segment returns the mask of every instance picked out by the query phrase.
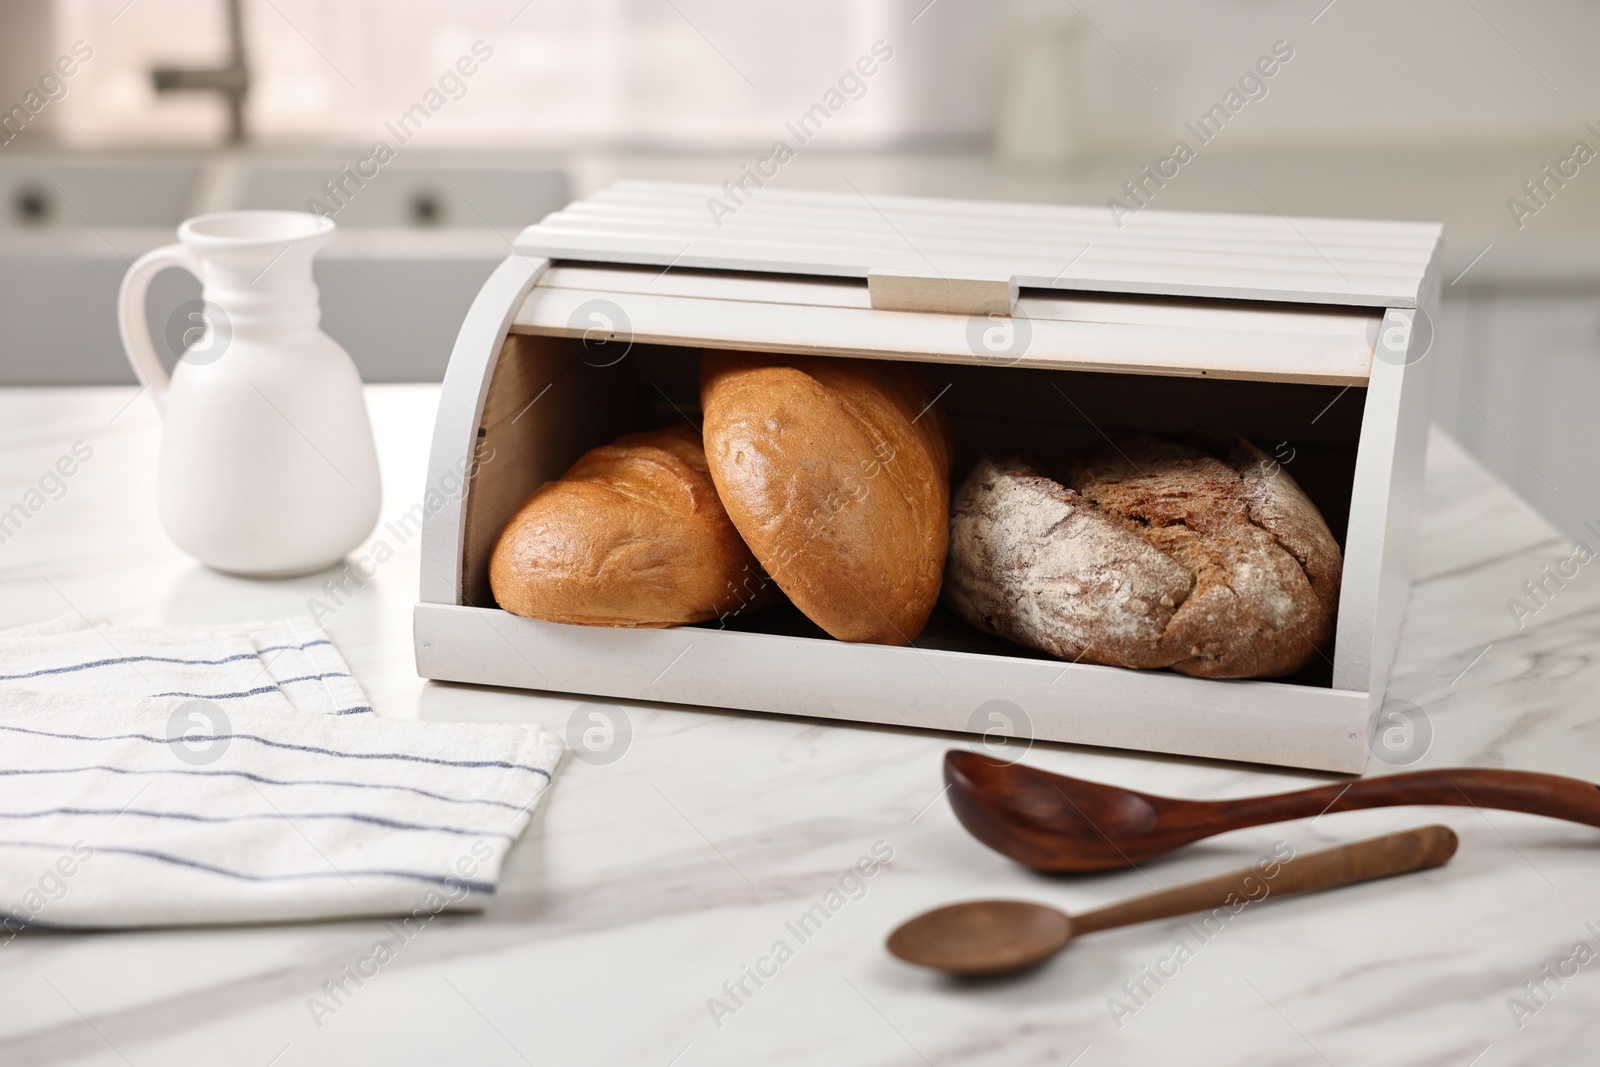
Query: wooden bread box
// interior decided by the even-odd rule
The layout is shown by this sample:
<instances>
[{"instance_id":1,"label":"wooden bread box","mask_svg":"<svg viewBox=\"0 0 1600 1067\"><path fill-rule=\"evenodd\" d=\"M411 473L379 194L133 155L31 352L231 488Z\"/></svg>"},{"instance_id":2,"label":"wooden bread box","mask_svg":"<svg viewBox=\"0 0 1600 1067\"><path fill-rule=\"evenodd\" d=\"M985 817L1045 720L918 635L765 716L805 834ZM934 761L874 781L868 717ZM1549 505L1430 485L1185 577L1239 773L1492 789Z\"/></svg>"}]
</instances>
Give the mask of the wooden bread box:
<instances>
[{"instance_id":1,"label":"wooden bread box","mask_svg":"<svg viewBox=\"0 0 1600 1067\"><path fill-rule=\"evenodd\" d=\"M998 731L1037 739L1357 773L1367 764L1369 720L1383 699L1409 589L1428 415L1430 312L1437 298L1439 225L1146 211L1116 223L1104 209L759 190L731 215L707 211L714 187L624 182L528 227L470 307L449 362L432 442L415 644L419 674L433 679L964 732ZM626 432L698 420L698 351L706 348L916 361L939 394L955 435L957 483L981 452L1072 448L1132 431L1175 432L1202 425L1234 429L1274 457L1318 505L1343 551L1343 578L1332 657L1288 680L1224 681L1060 661L971 629L940 607L913 648L837 642L785 610L665 630L571 626L518 617L496 608L486 570L499 531L529 494L588 450Z\"/></svg>"}]
</instances>

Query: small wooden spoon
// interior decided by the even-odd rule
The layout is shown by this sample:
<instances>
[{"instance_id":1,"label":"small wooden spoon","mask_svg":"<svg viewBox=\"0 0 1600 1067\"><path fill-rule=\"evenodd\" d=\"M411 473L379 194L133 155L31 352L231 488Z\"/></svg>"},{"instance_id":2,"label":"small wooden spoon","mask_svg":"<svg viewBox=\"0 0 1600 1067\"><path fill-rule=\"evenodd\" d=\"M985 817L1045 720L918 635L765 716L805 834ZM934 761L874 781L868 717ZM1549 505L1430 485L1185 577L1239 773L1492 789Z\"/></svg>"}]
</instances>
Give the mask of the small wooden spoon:
<instances>
[{"instance_id":1,"label":"small wooden spoon","mask_svg":"<svg viewBox=\"0 0 1600 1067\"><path fill-rule=\"evenodd\" d=\"M1203 838L1235 829L1343 811L1403 805L1473 806L1530 813L1600 827L1600 786L1576 779L1534 772L1473 768L1440 769L1383 776L1274 795L1212 801L1168 798L1055 774L1026 766L998 763L975 752L950 750L943 765L952 808L962 825L982 843L1032 869L1050 872L1085 872L1131 866Z\"/></svg>"},{"instance_id":2,"label":"small wooden spoon","mask_svg":"<svg viewBox=\"0 0 1600 1067\"><path fill-rule=\"evenodd\" d=\"M1447 826L1434 825L1375 838L1150 894L1074 916L1044 904L1010 900L978 900L946 906L921 914L898 927L887 939L887 950L904 961L961 976L994 975L1036 966L1060 951L1071 939L1082 934L1278 896L1337 887L1442 865L1452 857L1459 841Z\"/></svg>"}]
</instances>

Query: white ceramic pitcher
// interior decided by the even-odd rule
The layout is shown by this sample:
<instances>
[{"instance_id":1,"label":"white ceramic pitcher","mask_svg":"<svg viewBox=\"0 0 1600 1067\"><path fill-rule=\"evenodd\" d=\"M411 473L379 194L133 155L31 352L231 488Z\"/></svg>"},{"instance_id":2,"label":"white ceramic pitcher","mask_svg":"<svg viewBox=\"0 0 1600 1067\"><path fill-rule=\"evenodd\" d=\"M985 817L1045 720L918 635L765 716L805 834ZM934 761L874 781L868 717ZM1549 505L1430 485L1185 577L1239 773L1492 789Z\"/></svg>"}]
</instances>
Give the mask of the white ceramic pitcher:
<instances>
[{"instance_id":1,"label":"white ceramic pitcher","mask_svg":"<svg viewBox=\"0 0 1600 1067\"><path fill-rule=\"evenodd\" d=\"M180 243L156 249L132 264L118 295L121 337L132 366L165 417L158 478L158 513L176 545L216 570L258 577L282 577L319 571L336 563L365 539L377 521L381 493L377 459L358 372L345 350L320 329L319 293L312 277L312 258L335 232L332 219L291 211L236 211L199 216L180 225ZM150 338L144 299L152 276L174 265L194 273L203 283L204 308L187 316L194 323L182 336L187 349L168 378Z\"/></svg>"}]
</instances>

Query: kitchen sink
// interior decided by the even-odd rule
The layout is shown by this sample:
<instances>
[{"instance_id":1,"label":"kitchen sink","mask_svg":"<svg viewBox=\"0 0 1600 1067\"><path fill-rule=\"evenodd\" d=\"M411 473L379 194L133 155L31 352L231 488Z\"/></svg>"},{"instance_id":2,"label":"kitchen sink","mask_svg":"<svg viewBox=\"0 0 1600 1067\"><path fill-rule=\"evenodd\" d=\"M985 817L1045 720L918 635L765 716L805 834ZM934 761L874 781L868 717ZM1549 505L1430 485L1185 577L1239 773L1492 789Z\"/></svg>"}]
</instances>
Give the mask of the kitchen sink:
<instances>
[{"instance_id":1,"label":"kitchen sink","mask_svg":"<svg viewBox=\"0 0 1600 1067\"><path fill-rule=\"evenodd\" d=\"M0 156L0 385L111 384L133 382L118 336L115 301L122 276L138 255L174 240L177 223L196 213L241 208L305 209L313 196L331 209L341 231L315 261L325 330L348 349L367 382L440 380L459 326L473 297L523 227L568 203L567 173L548 161L498 158L395 159L359 186L346 177L343 203L330 198L323 183L339 179L363 156L360 152L290 155L246 152L215 155L64 154L37 152ZM158 274L150 288L148 310L157 348L170 362L178 356L166 338L184 333L168 328L199 295L199 283L183 271Z\"/></svg>"},{"instance_id":2,"label":"kitchen sink","mask_svg":"<svg viewBox=\"0 0 1600 1067\"><path fill-rule=\"evenodd\" d=\"M37 157L18 154L0 158L0 239L13 233L97 227L104 228L173 227L184 218L198 195L203 169L202 157Z\"/></svg>"},{"instance_id":3,"label":"kitchen sink","mask_svg":"<svg viewBox=\"0 0 1600 1067\"><path fill-rule=\"evenodd\" d=\"M253 165L244 176L237 206L248 208L306 210L313 199L329 208L341 227L417 229L492 227L521 229L568 202L566 175L558 170L534 170L508 166L404 165L398 160L377 170L375 178L363 178L351 160L340 165L275 163ZM342 202L325 190L328 183L341 183Z\"/></svg>"}]
</instances>

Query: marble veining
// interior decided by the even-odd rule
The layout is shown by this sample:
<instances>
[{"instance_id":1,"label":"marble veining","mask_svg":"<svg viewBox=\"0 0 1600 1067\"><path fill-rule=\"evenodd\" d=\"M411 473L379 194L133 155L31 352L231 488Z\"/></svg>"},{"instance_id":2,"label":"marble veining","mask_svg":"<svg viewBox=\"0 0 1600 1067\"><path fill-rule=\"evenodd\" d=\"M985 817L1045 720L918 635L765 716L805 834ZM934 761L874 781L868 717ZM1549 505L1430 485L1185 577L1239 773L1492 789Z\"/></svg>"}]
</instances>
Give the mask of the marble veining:
<instances>
[{"instance_id":1,"label":"marble veining","mask_svg":"<svg viewBox=\"0 0 1600 1067\"><path fill-rule=\"evenodd\" d=\"M307 1005L389 929L379 922L20 938L0 948L0 1064L658 1064L1005 1064L1449 1065L1591 1064L1600 1046L1600 963L1580 969L1519 1024L1507 1005L1529 979L1600 925L1594 830L1513 814L1448 808L1347 813L1227 834L1132 870L1073 880L1038 877L981 848L959 828L941 795L940 755L961 736L637 703L623 706L633 737L620 758L603 765L569 756L531 827L511 853L501 895L485 915L436 918L317 1019ZM1600 571L1581 573L1519 628L1505 601L1572 546L1444 435L1431 437L1418 573L1390 693L1425 710L1433 741L1415 767L1471 764L1599 776ZM0 626L76 611L130 624L222 622L302 613L326 576L256 584L204 571L165 541L152 506L158 417L131 389L0 390L0 507L7 507L77 439L96 449L81 471L0 547ZM1447 868L1322 895L1253 904L1204 944L1181 919L1093 935L1030 976L961 986L898 964L880 946L893 924L925 907L973 895L1035 897L1073 911L1250 864L1285 839L1300 852L1434 820L1454 827L1463 844ZM408 619L418 583L415 539L324 623L382 715L459 721L530 720L562 733L582 698L424 683L415 676ZM1303 772L1038 743L1025 758L1052 769L1174 795L1238 796L1336 779ZM384 518L400 515L420 493L435 388L402 386L369 390L385 485ZM733 1013L714 1020L706 1002L777 942L878 841L894 858ZM1123 987L1187 937L1193 956L1133 1002ZM1113 1018L1110 997L1136 1009ZM1374 759L1369 775L1397 770Z\"/></svg>"}]
</instances>

